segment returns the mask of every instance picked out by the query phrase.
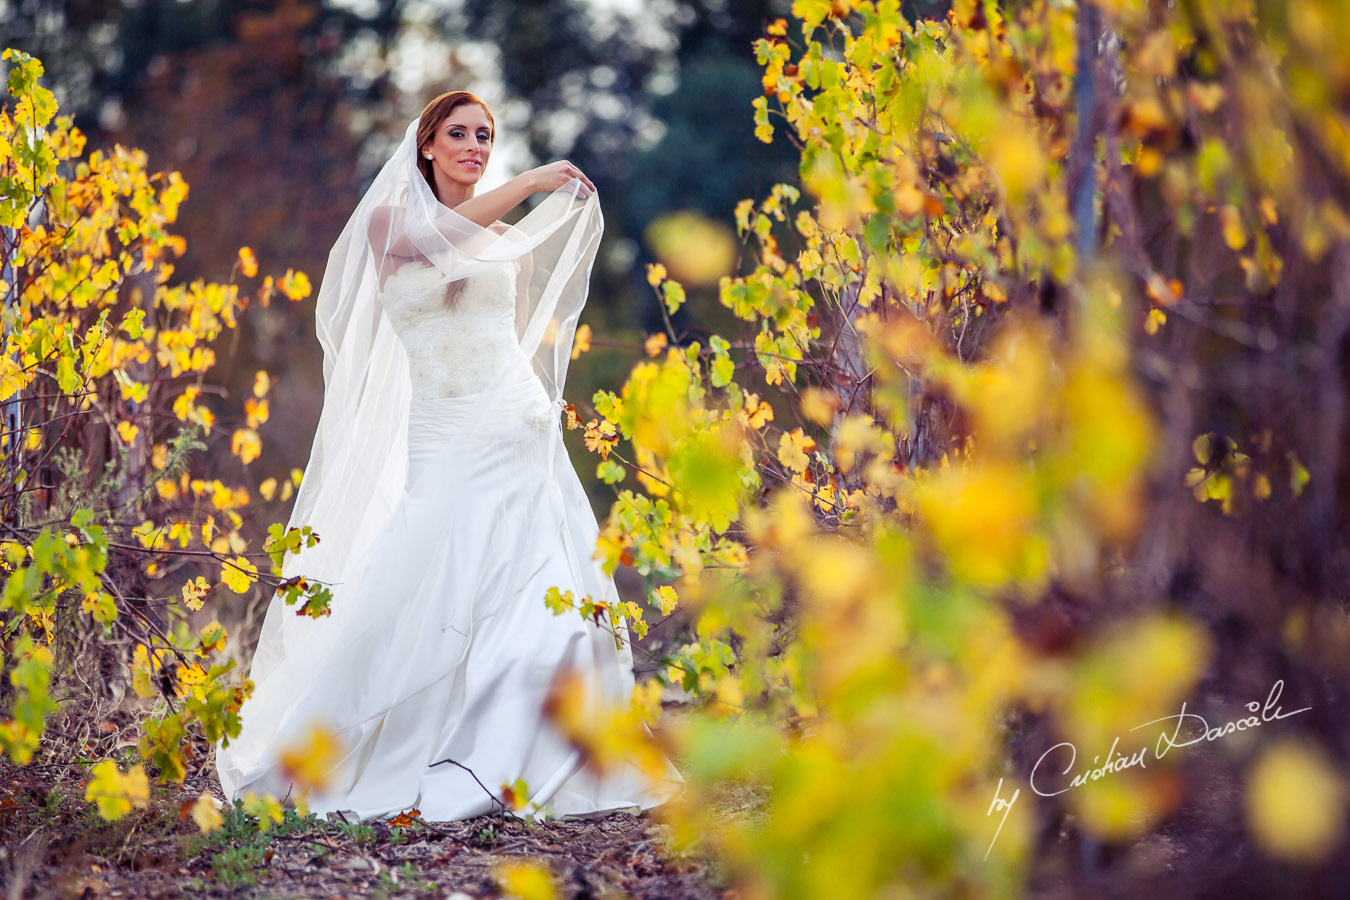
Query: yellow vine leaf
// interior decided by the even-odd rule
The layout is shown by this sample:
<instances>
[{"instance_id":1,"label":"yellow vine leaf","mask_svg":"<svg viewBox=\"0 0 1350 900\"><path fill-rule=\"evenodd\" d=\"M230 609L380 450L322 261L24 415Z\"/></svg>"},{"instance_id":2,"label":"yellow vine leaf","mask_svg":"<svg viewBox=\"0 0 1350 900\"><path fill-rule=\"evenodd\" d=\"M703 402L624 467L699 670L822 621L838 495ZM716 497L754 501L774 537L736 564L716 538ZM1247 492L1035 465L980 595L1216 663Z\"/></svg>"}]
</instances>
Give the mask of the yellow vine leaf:
<instances>
[{"instance_id":1,"label":"yellow vine leaf","mask_svg":"<svg viewBox=\"0 0 1350 900\"><path fill-rule=\"evenodd\" d=\"M513 900L553 900L556 896L549 870L539 862L509 860L498 863L495 867L494 872L504 896Z\"/></svg>"},{"instance_id":2,"label":"yellow vine leaf","mask_svg":"<svg viewBox=\"0 0 1350 900\"><path fill-rule=\"evenodd\" d=\"M1309 744L1284 739L1263 750L1252 766L1247 783L1246 804L1248 821L1259 845L1270 855L1297 862L1315 862L1325 858L1339 843L1345 828L1345 780L1320 750Z\"/></svg>"},{"instance_id":3,"label":"yellow vine leaf","mask_svg":"<svg viewBox=\"0 0 1350 900\"><path fill-rule=\"evenodd\" d=\"M192 805L190 814L193 821L202 833L212 833L223 826L223 816L218 806L220 801L208 793L202 793Z\"/></svg>"},{"instance_id":4,"label":"yellow vine leaf","mask_svg":"<svg viewBox=\"0 0 1350 900\"><path fill-rule=\"evenodd\" d=\"M246 592L257 577L257 570L253 563L241 556L237 556L232 559L222 563L221 576L220 582L236 593L242 594Z\"/></svg>"},{"instance_id":5,"label":"yellow vine leaf","mask_svg":"<svg viewBox=\"0 0 1350 900\"><path fill-rule=\"evenodd\" d=\"M280 757L282 770L288 778L293 780L298 791L306 793L323 789L331 776L334 768L342 755L338 736L328 727L316 724L311 726L300 740L282 748Z\"/></svg>"},{"instance_id":6,"label":"yellow vine leaf","mask_svg":"<svg viewBox=\"0 0 1350 900\"><path fill-rule=\"evenodd\" d=\"M147 777L141 765L134 765L126 774L120 773L114 760L106 759L95 764L90 771L91 777L86 787L85 800L96 803L100 817L106 820L115 820L124 816L133 809L145 808L149 801L149 786Z\"/></svg>"},{"instance_id":7,"label":"yellow vine leaf","mask_svg":"<svg viewBox=\"0 0 1350 900\"><path fill-rule=\"evenodd\" d=\"M814 439L804 434L801 428L795 428L790 432L786 432L780 436L777 458L786 468L793 472L800 473L804 471L809 462L807 454L815 449L815 443Z\"/></svg>"},{"instance_id":8,"label":"yellow vine leaf","mask_svg":"<svg viewBox=\"0 0 1350 900\"><path fill-rule=\"evenodd\" d=\"M588 352L591 346L592 334L592 328L587 324L582 324L575 330L573 345L571 352L571 359L575 360L583 353Z\"/></svg>"},{"instance_id":9,"label":"yellow vine leaf","mask_svg":"<svg viewBox=\"0 0 1350 900\"><path fill-rule=\"evenodd\" d=\"M246 246L239 249L239 260L242 271L245 277L250 278L256 277L258 270L258 261L253 251L250 247Z\"/></svg>"}]
</instances>

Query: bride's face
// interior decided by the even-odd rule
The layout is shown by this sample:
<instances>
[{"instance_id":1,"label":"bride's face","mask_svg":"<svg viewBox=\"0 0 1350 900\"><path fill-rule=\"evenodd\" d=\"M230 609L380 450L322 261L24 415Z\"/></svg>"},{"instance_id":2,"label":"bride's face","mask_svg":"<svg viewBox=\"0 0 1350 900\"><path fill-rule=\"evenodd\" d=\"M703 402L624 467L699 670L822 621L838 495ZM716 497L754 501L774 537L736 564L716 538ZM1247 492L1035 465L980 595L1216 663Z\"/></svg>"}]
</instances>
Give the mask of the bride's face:
<instances>
[{"instance_id":1,"label":"bride's face","mask_svg":"<svg viewBox=\"0 0 1350 900\"><path fill-rule=\"evenodd\" d=\"M433 139L422 151L432 154L433 167L452 181L471 187L478 182L487 163L492 147L492 127L483 108L476 103L469 102L456 106L439 125Z\"/></svg>"}]
</instances>

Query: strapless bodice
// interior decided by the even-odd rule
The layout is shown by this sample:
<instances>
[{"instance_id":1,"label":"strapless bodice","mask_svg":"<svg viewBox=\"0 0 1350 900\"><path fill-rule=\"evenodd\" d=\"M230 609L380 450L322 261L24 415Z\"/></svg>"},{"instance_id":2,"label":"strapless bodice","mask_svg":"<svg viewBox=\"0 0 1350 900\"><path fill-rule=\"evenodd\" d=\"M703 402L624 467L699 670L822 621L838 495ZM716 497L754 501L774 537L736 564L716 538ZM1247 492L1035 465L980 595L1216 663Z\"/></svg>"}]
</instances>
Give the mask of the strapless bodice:
<instances>
[{"instance_id":1,"label":"strapless bodice","mask_svg":"<svg viewBox=\"0 0 1350 900\"><path fill-rule=\"evenodd\" d=\"M443 274L434 266L419 262L407 262L388 277L377 297L407 352L414 398L435 398L463 396L485 390L508 367L530 366L519 344L515 325L516 283L520 265L509 259L465 280L453 306L447 306Z\"/></svg>"}]
</instances>

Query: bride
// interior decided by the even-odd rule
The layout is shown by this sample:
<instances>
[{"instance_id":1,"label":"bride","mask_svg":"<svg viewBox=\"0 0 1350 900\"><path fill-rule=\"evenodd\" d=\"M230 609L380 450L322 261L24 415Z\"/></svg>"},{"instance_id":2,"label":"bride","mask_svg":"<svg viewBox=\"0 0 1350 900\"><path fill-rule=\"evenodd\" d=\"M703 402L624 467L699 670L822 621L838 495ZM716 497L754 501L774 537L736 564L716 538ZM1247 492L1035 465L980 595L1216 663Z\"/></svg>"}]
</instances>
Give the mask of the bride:
<instances>
[{"instance_id":1,"label":"bride","mask_svg":"<svg viewBox=\"0 0 1350 900\"><path fill-rule=\"evenodd\" d=\"M615 585L591 558L598 526L561 439L562 391L573 338L603 226L594 185L566 160L543 165L479 195L475 190L494 146L494 122L485 104L470 92L439 95L407 129L333 246L317 300L316 331L324 352L325 395L318 430L289 525L312 526L322 541L287 558L282 573L332 585L331 615L322 620L299 616L276 595L267 610L249 674L255 690L241 709L241 733L217 747L217 771L227 800L268 790L280 798L296 792L282 756L317 724L336 735L341 748L308 809L366 821L417 808L425 821L452 821L500 810L496 789L523 779L531 811L559 816L658 806L676 793L683 779L666 759L660 773L631 760L599 773L548 721L543 710L555 677L568 672L585 675L589 710L626 704L634 683L626 623L614 634L573 612L556 617L543 603L550 588L617 604ZM499 218L540 191L545 198L511 226Z\"/></svg>"}]
</instances>

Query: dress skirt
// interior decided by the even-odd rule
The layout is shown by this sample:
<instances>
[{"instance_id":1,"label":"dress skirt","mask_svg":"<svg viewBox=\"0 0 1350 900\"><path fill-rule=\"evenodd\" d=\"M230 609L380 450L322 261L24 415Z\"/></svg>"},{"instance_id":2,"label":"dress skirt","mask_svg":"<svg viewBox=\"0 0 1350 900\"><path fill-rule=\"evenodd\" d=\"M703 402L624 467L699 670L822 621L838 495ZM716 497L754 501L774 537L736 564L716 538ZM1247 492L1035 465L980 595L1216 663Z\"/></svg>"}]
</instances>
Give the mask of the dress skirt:
<instances>
[{"instance_id":1,"label":"dress skirt","mask_svg":"<svg viewBox=\"0 0 1350 900\"><path fill-rule=\"evenodd\" d=\"M280 751L304 738L312 723L324 725L337 735L341 751L323 790L309 795L309 810L322 814L339 811L350 820L381 818L417 807L425 821L454 821L502 809L489 793L523 778L532 809L556 816L660 805L676 793L683 779L667 760L665 775L655 779L630 761L599 776L583 765L582 755L545 718L543 706L554 676L569 667L586 677L595 709L627 704L634 682L626 626L620 648L611 632L571 610L557 616L543 604L549 587L616 604L614 583L591 557L598 525L563 444L558 408L526 365L501 394L414 400L409 413L407 485L394 511L347 583L334 586L330 617L292 624L283 652L242 707L242 734L217 752L217 767L227 799L265 790L283 798L293 787L281 767ZM295 615L275 600L267 615Z\"/></svg>"}]
</instances>

